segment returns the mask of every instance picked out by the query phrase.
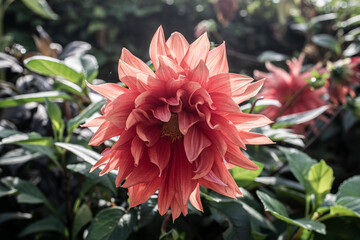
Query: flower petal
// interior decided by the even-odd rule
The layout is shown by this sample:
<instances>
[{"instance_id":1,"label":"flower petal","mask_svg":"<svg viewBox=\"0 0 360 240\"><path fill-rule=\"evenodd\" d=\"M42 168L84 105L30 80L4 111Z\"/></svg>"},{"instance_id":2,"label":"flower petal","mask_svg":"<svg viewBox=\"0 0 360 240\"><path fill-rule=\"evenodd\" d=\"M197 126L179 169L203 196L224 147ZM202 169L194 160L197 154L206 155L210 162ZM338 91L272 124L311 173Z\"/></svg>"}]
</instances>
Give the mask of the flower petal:
<instances>
[{"instance_id":1,"label":"flower petal","mask_svg":"<svg viewBox=\"0 0 360 240\"><path fill-rule=\"evenodd\" d=\"M180 64L183 58L187 52L189 47L189 44L183 35L177 32L173 32L175 33L172 33L168 40L166 41L166 45L171 49L175 56L177 63Z\"/></svg>"},{"instance_id":2,"label":"flower petal","mask_svg":"<svg viewBox=\"0 0 360 240\"><path fill-rule=\"evenodd\" d=\"M101 117L96 117L93 119L84 124L81 125L81 127L97 127L104 123L105 121L104 116L99 116Z\"/></svg>"},{"instance_id":3,"label":"flower petal","mask_svg":"<svg viewBox=\"0 0 360 240\"><path fill-rule=\"evenodd\" d=\"M160 80L162 80L166 81L172 79L177 79L181 73L182 74L184 75L184 71L182 67L181 67L172 59L168 57L164 56L159 56L158 58L159 62L159 66L157 70L156 69L156 74Z\"/></svg>"},{"instance_id":4,"label":"flower petal","mask_svg":"<svg viewBox=\"0 0 360 240\"><path fill-rule=\"evenodd\" d=\"M201 36L189 46L189 48L180 65L187 71L191 71L193 69L199 64L200 60L206 61L210 47L210 44L206 33L205 33Z\"/></svg>"},{"instance_id":5,"label":"flower petal","mask_svg":"<svg viewBox=\"0 0 360 240\"><path fill-rule=\"evenodd\" d=\"M274 142L272 141L267 137L261 134L252 132L244 131L240 131L239 134L245 144L257 144L255 145L262 144L274 144Z\"/></svg>"},{"instance_id":6,"label":"flower petal","mask_svg":"<svg viewBox=\"0 0 360 240\"><path fill-rule=\"evenodd\" d=\"M233 99L226 94L218 92L212 92L214 93L210 93L211 98L213 102L213 105L212 105L216 110L217 113L239 112L240 112L240 109L238 105L233 100Z\"/></svg>"},{"instance_id":7,"label":"flower petal","mask_svg":"<svg viewBox=\"0 0 360 240\"><path fill-rule=\"evenodd\" d=\"M257 170L258 168L259 167L250 160L243 154L238 146L232 144L228 144L228 148L226 153L225 155L225 159L231 164L233 164L242 168L250 170Z\"/></svg>"},{"instance_id":8,"label":"flower petal","mask_svg":"<svg viewBox=\"0 0 360 240\"><path fill-rule=\"evenodd\" d=\"M199 64L189 73L188 78L189 81L193 81L197 82L202 86L206 88L209 77L209 71L204 61L202 60L200 60Z\"/></svg>"},{"instance_id":9,"label":"flower petal","mask_svg":"<svg viewBox=\"0 0 360 240\"><path fill-rule=\"evenodd\" d=\"M250 130L250 129L259 127L264 126L273 122L270 119L263 115L259 114L251 114L239 112L235 113L231 113L226 116L226 118L234 124L238 130Z\"/></svg>"},{"instance_id":10,"label":"flower petal","mask_svg":"<svg viewBox=\"0 0 360 240\"><path fill-rule=\"evenodd\" d=\"M138 166L138 164L144 153L145 147L144 142L137 136L135 136L132 141L131 146L131 152L134 159L135 166Z\"/></svg>"},{"instance_id":11,"label":"flower petal","mask_svg":"<svg viewBox=\"0 0 360 240\"><path fill-rule=\"evenodd\" d=\"M254 80L250 77L244 75L229 73L223 73L210 77L209 80L207 89L209 93L214 92L220 92L220 93L235 95L235 93L241 94L245 90L244 86L245 86L253 81ZM242 92L238 91L244 88Z\"/></svg>"},{"instance_id":12,"label":"flower petal","mask_svg":"<svg viewBox=\"0 0 360 240\"><path fill-rule=\"evenodd\" d=\"M163 105L156 107L154 111L153 112L154 117L158 119L163 122L167 122L169 121L171 117L171 113L169 109L169 104L163 104Z\"/></svg>"},{"instance_id":13,"label":"flower petal","mask_svg":"<svg viewBox=\"0 0 360 240\"><path fill-rule=\"evenodd\" d=\"M199 185L198 183L195 189L191 194L189 199L192 205L198 210L202 212L203 212L203 208L200 197L200 190Z\"/></svg>"},{"instance_id":14,"label":"flower petal","mask_svg":"<svg viewBox=\"0 0 360 240\"><path fill-rule=\"evenodd\" d=\"M118 168L118 173L116 178L115 181L116 186L119 187L120 185L125 179L132 171L134 168L134 160L133 158L130 150L126 150L124 151L118 151L117 155L118 156L114 155L114 159L116 157L120 163L119 167Z\"/></svg>"},{"instance_id":15,"label":"flower petal","mask_svg":"<svg viewBox=\"0 0 360 240\"><path fill-rule=\"evenodd\" d=\"M188 160L191 162L198 158L198 157L202 151L202 150L211 145L211 142L203 132L195 126L192 126L184 137L184 146L186 155Z\"/></svg>"},{"instance_id":16,"label":"flower petal","mask_svg":"<svg viewBox=\"0 0 360 240\"><path fill-rule=\"evenodd\" d=\"M228 73L229 69L227 60L225 43L222 43L221 45L214 49L209 52L206 62L206 64L209 70L209 76L213 76L220 73Z\"/></svg>"},{"instance_id":17,"label":"flower petal","mask_svg":"<svg viewBox=\"0 0 360 240\"><path fill-rule=\"evenodd\" d=\"M160 125L155 124L141 123L136 126L136 132L140 139L142 139L145 143L146 141L146 146L150 147L154 145L158 141L160 137L161 129Z\"/></svg>"},{"instance_id":18,"label":"flower petal","mask_svg":"<svg viewBox=\"0 0 360 240\"><path fill-rule=\"evenodd\" d=\"M153 146L148 148L148 154L151 162L157 166L158 166L161 175L165 167L167 167L168 163L170 159L171 150L170 147L170 143L168 139L164 138L160 138L158 142Z\"/></svg>"},{"instance_id":19,"label":"flower petal","mask_svg":"<svg viewBox=\"0 0 360 240\"><path fill-rule=\"evenodd\" d=\"M140 71L149 75L152 77L155 77L155 75L153 71L141 60L133 55L130 51L123 47L121 56L120 58L121 60L129 65L134 68L140 70Z\"/></svg>"},{"instance_id":20,"label":"flower petal","mask_svg":"<svg viewBox=\"0 0 360 240\"><path fill-rule=\"evenodd\" d=\"M130 90L114 83L108 83L97 85L91 85L90 83L86 82L88 87L97 92L109 100L112 101L118 97L119 96L129 91Z\"/></svg>"},{"instance_id":21,"label":"flower petal","mask_svg":"<svg viewBox=\"0 0 360 240\"><path fill-rule=\"evenodd\" d=\"M250 98L255 96L259 92L261 88L264 83L264 80L259 80L254 83L248 85L246 89L242 94L237 96L233 96L233 100L238 104L239 104L245 101L246 100L250 99Z\"/></svg>"},{"instance_id":22,"label":"flower petal","mask_svg":"<svg viewBox=\"0 0 360 240\"><path fill-rule=\"evenodd\" d=\"M154 194L159 187L162 179L158 177L156 177L156 178L149 182L141 183L134 186L128 188L129 198L129 202L130 208L134 207L148 200L150 196Z\"/></svg>"},{"instance_id":23,"label":"flower petal","mask_svg":"<svg viewBox=\"0 0 360 240\"><path fill-rule=\"evenodd\" d=\"M110 122L106 121L105 121L94 134L89 143L89 145L97 146L104 142L105 141L113 137L120 135L123 131L123 129L120 129L116 126Z\"/></svg>"},{"instance_id":24,"label":"flower petal","mask_svg":"<svg viewBox=\"0 0 360 240\"><path fill-rule=\"evenodd\" d=\"M159 173L158 168L147 159L143 158L140 162L138 166L133 169L133 170L127 178L125 183L121 186L124 188L128 188L136 185L137 184L151 181L155 178L159 176Z\"/></svg>"},{"instance_id":25,"label":"flower petal","mask_svg":"<svg viewBox=\"0 0 360 240\"><path fill-rule=\"evenodd\" d=\"M152 42L151 40L149 54L155 69L157 71L159 67L159 56L161 55L171 57L172 55L170 50L166 44L165 41L164 33L162 27L160 26L157 30L153 37Z\"/></svg>"},{"instance_id":26,"label":"flower petal","mask_svg":"<svg viewBox=\"0 0 360 240\"><path fill-rule=\"evenodd\" d=\"M191 127L201 119L198 116L191 113L188 113L184 111L182 111L178 113L178 117L179 127L180 132L184 135L186 135L189 128Z\"/></svg>"}]
</instances>

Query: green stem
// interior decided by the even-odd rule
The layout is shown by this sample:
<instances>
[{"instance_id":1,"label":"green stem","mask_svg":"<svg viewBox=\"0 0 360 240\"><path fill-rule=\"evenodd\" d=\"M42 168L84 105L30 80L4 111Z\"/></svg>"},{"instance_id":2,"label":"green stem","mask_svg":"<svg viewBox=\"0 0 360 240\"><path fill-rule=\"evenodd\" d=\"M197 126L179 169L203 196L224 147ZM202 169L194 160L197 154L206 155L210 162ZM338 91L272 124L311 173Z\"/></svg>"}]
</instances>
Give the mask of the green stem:
<instances>
[{"instance_id":1,"label":"green stem","mask_svg":"<svg viewBox=\"0 0 360 240\"><path fill-rule=\"evenodd\" d=\"M309 215L310 209L310 199L311 201L310 195L307 194L305 198L305 202L306 200L305 205L306 203L305 208L305 217L306 219Z\"/></svg>"}]
</instances>

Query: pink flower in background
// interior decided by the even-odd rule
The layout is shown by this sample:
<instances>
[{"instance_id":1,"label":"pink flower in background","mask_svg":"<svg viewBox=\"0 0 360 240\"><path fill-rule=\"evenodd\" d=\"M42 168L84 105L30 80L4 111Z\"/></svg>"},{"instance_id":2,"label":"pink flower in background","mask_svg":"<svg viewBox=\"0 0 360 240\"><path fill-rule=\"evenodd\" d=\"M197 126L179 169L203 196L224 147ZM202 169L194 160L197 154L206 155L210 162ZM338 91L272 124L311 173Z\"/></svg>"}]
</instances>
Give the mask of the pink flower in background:
<instances>
[{"instance_id":1,"label":"pink flower in background","mask_svg":"<svg viewBox=\"0 0 360 240\"><path fill-rule=\"evenodd\" d=\"M316 70L320 74L324 73L326 69L322 69L318 66L301 73L304 57L302 53L298 59L294 58L290 61L286 61L289 68L289 73L283 69L279 68L268 62L266 63L266 67L270 73L267 73L256 70L254 72L255 79L266 78L264 86L260 94L266 99L274 99L279 101L283 105L289 101L303 86L307 84L306 79L310 79L312 76L312 70ZM295 113L299 113L317 108L327 104L323 98L323 95L327 93L326 88L323 87L317 90L312 90L309 86L303 90L290 106L281 114L281 116ZM273 120L278 114L281 107L271 106L265 108L262 113Z\"/></svg>"},{"instance_id":2,"label":"pink flower in background","mask_svg":"<svg viewBox=\"0 0 360 240\"><path fill-rule=\"evenodd\" d=\"M329 92L331 101L337 105L340 101L340 103L345 104L347 100L348 93L353 99L356 95L351 85L356 85L360 83L360 57L354 57L350 59L343 59L336 62L331 70L331 75L329 87Z\"/></svg>"},{"instance_id":3,"label":"pink flower in background","mask_svg":"<svg viewBox=\"0 0 360 240\"><path fill-rule=\"evenodd\" d=\"M92 168L92 170L104 165L101 175L105 174L112 170L117 170L116 186L118 186L126 179L122 187L129 189L130 208L142 203L158 190L158 210L163 216L171 206L173 220L181 214L187 215L189 199L195 208L202 211L199 190L199 185L209 188L221 194L234 198L241 193L227 169L234 165L251 170L256 170L257 166L242 153L240 148L245 149L245 144L268 144L273 142L261 134L249 132L250 129L265 125L272 122L263 115L247 114L240 111L238 104L256 95L263 84L263 80L252 83L253 79L242 75L228 73L228 66L224 44L210 51L210 45L206 33L190 45L180 33L174 32L166 42L163 31L160 26L150 44L150 57L155 69L155 73L144 63L124 48L118 66L120 81L128 86L128 89L112 83L88 86L108 99L102 110L102 116L92 120L83 126L100 126L89 143L96 146L115 136L121 136L110 149L104 151L103 156Z\"/></svg>"}]
</instances>

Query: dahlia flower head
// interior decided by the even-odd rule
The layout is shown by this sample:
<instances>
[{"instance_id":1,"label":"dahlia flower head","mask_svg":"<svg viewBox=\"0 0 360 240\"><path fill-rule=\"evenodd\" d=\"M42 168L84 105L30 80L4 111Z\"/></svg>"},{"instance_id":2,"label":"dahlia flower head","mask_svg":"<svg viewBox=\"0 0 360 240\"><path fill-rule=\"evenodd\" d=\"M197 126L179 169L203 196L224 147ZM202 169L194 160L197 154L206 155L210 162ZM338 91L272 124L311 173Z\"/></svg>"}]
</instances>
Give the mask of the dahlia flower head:
<instances>
[{"instance_id":1,"label":"dahlia flower head","mask_svg":"<svg viewBox=\"0 0 360 240\"><path fill-rule=\"evenodd\" d=\"M360 57L354 57L352 58L342 59L335 62L331 70L331 75L329 87L329 92L331 101L337 105L340 101L340 103L345 104L347 100L348 93L352 98L356 97L355 92L351 85L358 85L360 82Z\"/></svg>"},{"instance_id":2,"label":"dahlia flower head","mask_svg":"<svg viewBox=\"0 0 360 240\"><path fill-rule=\"evenodd\" d=\"M325 73L327 69L321 68L319 64L304 72L301 72L305 55L301 54L298 59L296 58L286 61L289 68L289 72L287 72L283 69L275 66L269 62L266 63L266 68L271 73L267 73L256 70L254 72L255 79L266 78L264 86L260 94L266 99L274 99L279 101L283 107L299 90L307 84L306 79L311 79L312 75L312 70L316 70L320 74ZM315 90L314 90L307 86L296 98L293 102L280 116L308 111L322 106L327 104L323 96L328 92L325 87ZM273 120L278 114L281 108L274 106L269 106L262 111L263 114ZM300 132L304 131L304 124L293 127L295 131Z\"/></svg>"},{"instance_id":3,"label":"dahlia flower head","mask_svg":"<svg viewBox=\"0 0 360 240\"><path fill-rule=\"evenodd\" d=\"M244 155L240 148L246 149L245 144L268 144L273 142L263 135L248 131L272 122L264 115L248 114L240 111L238 104L257 94L263 84L263 80L252 83L253 79L242 75L229 73L224 43L209 52L210 46L206 33L200 37L190 45L180 33L175 32L165 41L163 30L160 26L151 41L149 54L155 69L155 73L143 62L130 53L127 49L123 49L118 67L119 78L128 88L112 83L88 86L108 99L101 111L102 115L83 125L85 127L99 127L88 144L96 146L113 137L120 136L113 146L102 153L103 157L92 167L91 171L105 165L100 174L105 174L112 170L117 170L116 186L120 186L126 178L125 182L121 187L128 188L130 207L141 204L158 190L158 209L161 216L170 209L174 220L182 213L188 214L188 201L197 209L203 211L200 199L199 184L226 196L234 198L241 193L228 170L234 165L251 170L256 170L257 166Z\"/></svg>"}]
</instances>

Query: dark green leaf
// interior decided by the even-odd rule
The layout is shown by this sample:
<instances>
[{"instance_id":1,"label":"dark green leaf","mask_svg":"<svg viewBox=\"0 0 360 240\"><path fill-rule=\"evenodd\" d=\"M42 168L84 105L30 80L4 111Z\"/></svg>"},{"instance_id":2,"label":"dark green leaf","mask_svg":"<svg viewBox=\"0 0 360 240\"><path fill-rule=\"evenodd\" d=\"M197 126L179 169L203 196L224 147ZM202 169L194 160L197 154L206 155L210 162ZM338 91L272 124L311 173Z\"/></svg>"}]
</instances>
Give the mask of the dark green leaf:
<instances>
[{"instance_id":1,"label":"dark green leaf","mask_svg":"<svg viewBox=\"0 0 360 240\"><path fill-rule=\"evenodd\" d=\"M307 179L308 179L312 188L312 193L314 193L315 197L315 205L314 209L321 205L321 204L325 198L326 194L330 192L332 186L333 178L333 171L331 167L329 167L322 159L322 161L312 166L309 171Z\"/></svg>"},{"instance_id":2,"label":"dark green leaf","mask_svg":"<svg viewBox=\"0 0 360 240\"><path fill-rule=\"evenodd\" d=\"M23 237L30 234L47 231L54 231L64 235L66 235L66 232L65 227L61 221L54 217L48 217L35 222L29 225L22 230L18 236L19 237Z\"/></svg>"},{"instance_id":3,"label":"dark green leaf","mask_svg":"<svg viewBox=\"0 0 360 240\"><path fill-rule=\"evenodd\" d=\"M1 181L4 185L11 189L15 189L25 197L28 196L32 201L36 201L36 203L49 203L49 201L38 188L34 185L26 181L20 179L16 177L12 177L8 176L9 177L2 178Z\"/></svg>"},{"instance_id":4,"label":"dark green leaf","mask_svg":"<svg viewBox=\"0 0 360 240\"><path fill-rule=\"evenodd\" d=\"M34 152L23 149L22 148L18 148L8 152L2 156L0 158L0 165L4 165L21 164L31 160L39 157L43 155L42 154L38 152Z\"/></svg>"},{"instance_id":5,"label":"dark green leaf","mask_svg":"<svg viewBox=\"0 0 360 240\"><path fill-rule=\"evenodd\" d=\"M329 107L327 106L323 106L318 108L304 112L300 113L286 115L278 118L272 126L274 128L281 128L299 124L304 123L316 118L317 117L326 111Z\"/></svg>"},{"instance_id":6,"label":"dark green leaf","mask_svg":"<svg viewBox=\"0 0 360 240\"><path fill-rule=\"evenodd\" d=\"M81 64L84 72L85 77L86 75L86 80L91 83L97 76L98 74L98 67L99 69L98 63L95 57L87 54L80 57Z\"/></svg>"},{"instance_id":7,"label":"dark green leaf","mask_svg":"<svg viewBox=\"0 0 360 240\"><path fill-rule=\"evenodd\" d=\"M245 187L248 186L252 181L253 183L254 179L260 175L264 166L264 165L258 162L254 161L253 161L259 168L256 170L255 171L249 170L235 166L231 169L229 170L231 174L239 187Z\"/></svg>"},{"instance_id":8,"label":"dark green leaf","mask_svg":"<svg viewBox=\"0 0 360 240\"><path fill-rule=\"evenodd\" d=\"M83 74L80 73L69 67L59 60L57 59L44 56L36 56L28 58L24 61L24 62L27 68L28 68L32 71L46 76L57 76L62 77L67 80L70 81L79 86L82 86L84 77Z\"/></svg>"},{"instance_id":9,"label":"dark green leaf","mask_svg":"<svg viewBox=\"0 0 360 240\"><path fill-rule=\"evenodd\" d=\"M33 216L29 213L13 212L8 212L6 213L1 213L0 216L0 224L7 221L17 219L15 220L22 219L31 219L32 217Z\"/></svg>"},{"instance_id":10,"label":"dark green leaf","mask_svg":"<svg viewBox=\"0 0 360 240\"><path fill-rule=\"evenodd\" d=\"M48 115L51 121L53 132L56 140L61 141L62 141L63 132L65 127L64 120L63 122L61 110L57 104L52 102L47 99L46 100L46 107Z\"/></svg>"},{"instance_id":11,"label":"dark green leaf","mask_svg":"<svg viewBox=\"0 0 360 240\"><path fill-rule=\"evenodd\" d=\"M213 217L219 224L223 225L227 225L228 227L223 234L224 239L230 240L245 239L250 239L251 235L251 229L248 212L243 208L241 204L234 201L229 202L209 202L209 207Z\"/></svg>"},{"instance_id":12,"label":"dark green leaf","mask_svg":"<svg viewBox=\"0 0 360 240\"><path fill-rule=\"evenodd\" d=\"M307 193L311 193L311 188L310 184L308 180L308 173L311 167L317 163L317 162L304 153L296 149L289 148L285 148L281 147L282 148L278 148L285 154L286 159L288 160L290 169L296 178L301 184L303 186Z\"/></svg>"},{"instance_id":13,"label":"dark green leaf","mask_svg":"<svg viewBox=\"0 0 360 240\"><path fill-rule=\"evenodd\" d=\"M127 212L123 209L119 207L112 207L99 212L92 222L88 230L89 231L86 240L100 240L98 239L104 240L113 239L122 240L126 240L133 231L137 221L137 214L133 209Z\"/></svg>"},{"instance_id":14,"label":"dark green leaf","mask_svg":"<svg viewBox=\"0 0 360 240\"><path fill-rule=\"evenodd\" d=\"M342 204L346 205L347 207L339 205L331 206L329 215L334 216L343 216L356 217L360 217L360 214L359 203L357 199L354 203L358 205L351 205L351 204L353 201L353 199L350 199L344 198L339 201L341 205ZM349 207L353 209L351 209L347 208Z\"/></svg>"},{"instance_id":15,"label":"dark green leaf","mask_svg":"<svg viewBox=\"0 0 360 240\"><path fill-rule=\"evenodd\" d=\"M264 206L265 211L269 211L272 215L281 220L294 225L313 231L315 231L321 234L326 234L325 225L319 222L307 219L293 219L289 218L288 214L283 204L277 200L262 192L258 191L257 190L257 194Z\"/></svg>"},{"instance_id":16,"label":"dark green leaf","mask_svg":"<svg viewBox=\"0 0 360 240\"><path fill-rule=\"evenodd\" d=\"M46 1L47 0L22 0L23 3L31 10L35 13L45 18L51 19L54 20L58 19L58 15L54 13Z\"/></svg>"},{"instance_id":17,"label":"dark green leaf","mask_svg":"<svg viewBox=\"0 0 360 240\"><path fill-rule=\"evenodd\" d=\"M92 220L92 213L89 207L85 204L83 204L78 210L75 215L73 225L73 234L72 239L78 239L76 238L81 229Z\"/></svg>"},{"instance_id":18,"label":"dark green leaf","mask_svg":"<svg viewBox=\"0 0 360 240\"><path fill-rule=\"evenodd\" d=\"M360 198L352 197L342 197L336 201L336 204L345 208L353 212L353 214L357 216L358 217L360 217Z\"/></svg>"},{"instance_id":19,"label":"dark green leaf","mask_svg":"<svg viewBox=\"0 0 360 240\"><path fill-rule=\"evenodd\" d=\"M68 130L68 134L70 134L82 123L90 117L95 113L98 112L105 103L107 101L104 99L98 102L94 103L93 103L86 108L78 115L74 118L69 121L68 120L67 126Z\"/></svg>"},{"instance_id":20,"label":"dark green leaf","mask_svg":"<svg viewBox=\"0 0 360 240\"><path fill-rule=\"evenodd\" d=\"M312 41L317 45L322 47L327 48L333 51L338 54L340 54L341 50L340 45L337 39L330 35L326 34L317 34L312 37Z\"/></svg>"},{"instance_id":21,"label":"dark green leaf","mask_svg":"<svg viewBox=\"0 0 360 240\"><path fill-rule=\"evenodd\" d=\"M269 62L267 61L274 62L284 61L289 58L285 55L277 52L271 51L265 51L258 56L258 60L261 62Z\"/></svg>"},{"instance_id":22,"label":"dark green leaf","mask_svg":"<svg viewBox=\"0 0 360 240\"><path fill-rule=\"evenodd\" d=\"M57 100L73 100L70 96L65 93L64 93L57 91L47 91L49 92L44 92L34 93L19 95L11 97L0 99L0 108L9 107L13 107L23 105L30 102L45 102L45 98Z\"/></svg>"},{"instance_id":23,"label":"dark green leaf","mask_svg":"<svg viewBox=\"0 0 360 240\"><path fill-rule=\"evenodd\" d=\"M100 183L109 189L114 193L116 193L115 179L115 175L110 174L110 173L103 176L99 176L101 170L99 169L94 170L91 174L90 171L91 168L93 166L87 162L82 162L80 163L67 165L67 168L73 171L81 174L87 177Z\"/></svg>"},{"instance_id":24,"label":"dark green leaf","mask_svg":"<svg viewBox=\"0 0 360 240\"><path fill-rule=\"evenodd\" d=\"M339 199L343 197L353 197L360 198L360 175L356 175L358 176L354 176L346 180L340 185L337 195L337 199Z\"/></svg>"},{"instance_id":25,"label":"dark green leaf","mask_svg":"<svg viewBox=\"0 0 360 240\"><path fill-rule=\"evenodd\" d=\"M0 187L0 198L4 196L11 195L17 193L17 190L15 189L11 189L5 188L1 186Z\"/></svg>"}]
</instances>

